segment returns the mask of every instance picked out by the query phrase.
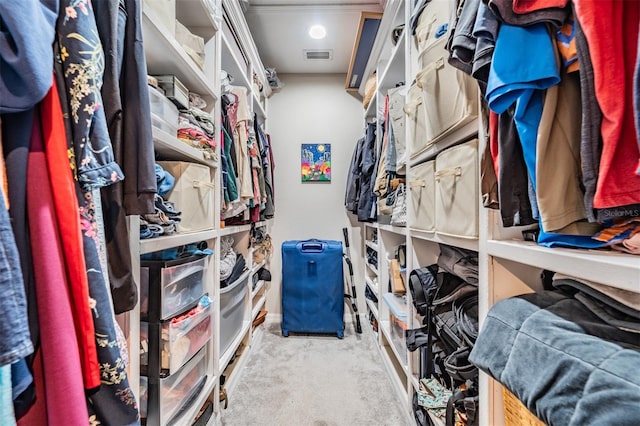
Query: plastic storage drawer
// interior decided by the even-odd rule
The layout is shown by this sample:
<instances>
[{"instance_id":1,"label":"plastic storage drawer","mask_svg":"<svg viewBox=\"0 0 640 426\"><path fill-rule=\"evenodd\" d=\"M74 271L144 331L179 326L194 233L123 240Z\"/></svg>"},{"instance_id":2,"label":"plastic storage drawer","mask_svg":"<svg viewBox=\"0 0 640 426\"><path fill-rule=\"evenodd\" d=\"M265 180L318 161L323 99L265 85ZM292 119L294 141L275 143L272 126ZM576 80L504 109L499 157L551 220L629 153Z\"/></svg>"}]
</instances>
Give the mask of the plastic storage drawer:
<instances>
[{"instance_id":1,"label":"plastic storage drawer","mask_svg":"<svg viewBox=\"0 0 640 426\"><path fill-rule=\"evenodd\" d=\"M169 261L141 261L141 317L151 322L168 319L183 311L190 306L194 305L204 294L204 279L208 267L206 256L192 256L188 258Z\"/></svg>"},{"instance_id":2,"label":"plastic storage drawer","mask_svg":"<svg viewBox=\"0 0 640 426\"><path fill-rule=\"evenodd\" d=\"M175 135L177 132L179 120L179 112L177 107L159 90L149 86L150 110L152 114L152 121L153 125Z\"/></svg>"},{"instance_id":3,"label":"plastic storage drawer","mask_svg":"<svg viewBox=\"0 0 640 426\"><path fill-rule=\"evenodd\" d=\"M184 314L159 324L141 322L140 338L141 342L141 366L148 366L150 350L157 350L162 372L166 374L173 374L178 370L210 340L211 334L211 308L208 296L203 296L209 301L203 308L202 303ZM160 340L156 345L154 339Z\"/></svg>"},{"instance_id":4,"label":"plastic storage drawer","mask_svg":"<svg viewBox=\"0 0 640 426\"><path fill-rule=\"evenodd\" d=\"M179 417L195 400L204 387L207 380L205 350L203 349L180 370L171 376L155 380L151 377L140 376L140 416L147 419L147 424L158 424L165 425L178 424Z\"/></svg>"},{"instance_id":5,"label":"plastic storage drawer","mask_svg":"<svg viewBox=\"0 0 640 426\"><path fill-rule=\"evenodd\" d=\"M245 305L246 295L248 291L248 285L249 273L246 273L229 286L220 290L220 353L223 354L228 349L232 342L238 335L242 329L245 313Z\"/></svg>"},{"instance_id":6,"label":"plastic storage drawer","mask_svg":"<svg viewBox=\"0 0 640 426\"><path fill-rule=\"evenodd\" d=\"M389 309L390 338L395 348L402 358L402 362L406 364L407 358L407 351L405 341L405 331L407 328L407 312L408 308L405 297L389 293L387 293L382 296Z\"/></svg>"}]
</instances>

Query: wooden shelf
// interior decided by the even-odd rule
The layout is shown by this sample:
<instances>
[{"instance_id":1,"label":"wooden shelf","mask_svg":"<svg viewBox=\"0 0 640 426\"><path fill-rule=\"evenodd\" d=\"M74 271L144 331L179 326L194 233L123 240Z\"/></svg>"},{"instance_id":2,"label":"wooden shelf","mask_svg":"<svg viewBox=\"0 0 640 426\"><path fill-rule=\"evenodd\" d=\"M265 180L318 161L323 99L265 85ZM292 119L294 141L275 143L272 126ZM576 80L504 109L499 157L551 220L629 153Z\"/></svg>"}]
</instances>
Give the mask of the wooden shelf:
<instances>
[{"instance_id":1,"label":"wooden shelf","mask_svg":"<svg viewBox=\"0 0 640 426\"><path fill-rule=\"evenodd\" d=\"M140 240L140 254L145 254L170 248L183 245L212 239L216 237L216 231L212 229L203 231L190 233L178 233L168 236Z\"/></svg>"},{"instance_id":2,"label":"wooden shelf","mask_svg":"<svg viewBox=\"0 0 640 426\"><path fill-rule=\"evenodd\" d=\"M249 231L251 229L251 225L234 225L236 226L231 226L223 228L217 230L217 234L220 236L229 235L237 233Z\"/></svg>"},{"instance_id":3,"label":"wooden shelf","mask_svg":"<svg viewBox=\"0 0 640 426\"><path fill-rule=\"evenodd\" d=\"M375 274L378 275L378 271L376 267L367 262L366 263L366 264L371 271Z\"/></svg>"},{"instance_id":4,"label":"wooden shelf","mask_svg":"<svg viewBox=\"0 0 640 426\"><path fill-rule=\"evenodd\" d=\"M376 243L374 243L368 240L365 241L366 246L372 249L377 251L378 249L378 244Z\"/></svg>"},{"instance_id":5,"label":"wooden shelf","mask_svg":"<svg viewBox=\"0 0 640 426\"><path fill-rule=\"evenodd\" d=\"M413 238L434 242L462 248L475 251L479 251L479 243L477 238L467 238L444 235L436 232L420 231L422 230L410 229L410 236Z\"/></svg>"},{"instance_id":6,"label":"wooden shelf","mask_svg":"<svg viewBox=\"0 0 640 426\"><path fill-rule=\"evenodd\" d=\"M379 292L378 285L373 282L369 277L365 277L365 281L366 283L374 293L377 298L379 299Z\"/></svg>"},{"instance_id":7,"label":"wooden shelf","mask_svg":"<svg viewBox=\"0 0 640 426\"><path fill-rule=\"evenodd\" d=\"M384 96L387 90L396 87L396 84L400 82L405 82L405 55L404 42L406 30L403 32L397 43L392 51L391 56L387 63L378 80L378 91Z\"/></svg>"},{"instance_id":8,"label":"wooden shelf","mask_svg":"<svg viewBox=\"0 0 640 426\"><path fill-rule=\"evenodd\" d=\"M252 92L253 93L252 97L253 101L253 112L257 114L258 120L260 123L264 123L266 119L266 112L259 98L259 94Z\"/></svg>"},{"instance_id":9,"label":"wooden shelf","mask_svg":"<svg viewBox=\"0 0 640 426\"><path fill-rule=\"evenodd\" d=\"M406 376L408 373L407 360L403 358L396 348L394 343L391 338L390 323L388 320L382 320L378 319L378 326L380 331L381 329L392 351L395 356L398 363L402 368Z\"/></svg>"},{"instance_id":10,"label":"wooden shelf","mask_svg":"<svg viewBox=\"0 0 640 426\"><path fill-rule=\"evenodd\" d=\"M241 59L237 57L231 46L226 34L222 32L222 37L221 64L222 70L226 71L233 79L232 86L242 86L247 88L249 97L251 96L252 90L252 85L248 75L248 67Z\"/></svg>"},{"instance_id":11,"label":"wooden shelf","mask_svg":"<svg viewBox=\"0 0 640 426\"><path fill-rule=\"evenodd\" d=\"M420 388L420 386L418 378L414 375L412 374L410 378L411 384L415 391L419 390Z\"/></svg>"},{"instance_id":12,"label":"wooden shelf","mask_svg":"<svg viewBox=\"0 0 640 426\"><path fill-rule=\"evenodd\" d=\"M265 281L263 280L259 280L256 285L255 289L252 290L251 296L252 300L264 286L265 285Z\"/></svg>"},{"instance_id":13,"label":"wooden shelf","mask_svg":"<svg viewBox=\"0 0 640 426\"><path fill-rule=\"evenodd\" d=\"M365 119L368 121L371 117L371 119L376 117L377 111L377 94L374 93L374 94L366 110L365 111Z\"/></svg>"},{"instance_id":14,"label":"wooden shelf","mask_svg":"<svg viewBox=\"0 0 640 426\"><path fill-rule=\"evenodd\" d=\"M517 241L503 241L489 240L487 244L488 255L513 261L591 281L635 292L640 292L640 260L639 256L610 251L555 248L551 248L540 246L533 242Z\"/></svg>"},{"instance_id":15,"label":"wooden shelf","mask_svg":"<svg viewBox=\"0 0 640 426\"><path fill-rule=\"evenodd\" d=\"M218 96L217 91L211 83L212 79L208 79L204 73L188 55L156 15L154 11L148 8L143 8L142 19L143 36L148 70L149 74L173 74L191 91L201 95L208 105L214 106Z\"/></svg>"},{"instance_id":16,"label":"wooden shelf","mask_svg":"<svg viewBox=\"0 0 640 426\"><path fill-rule=\"evenodd\" d=\"M218 31L219 25L214 15L214 11L210 9L209 0L176 0L176 19L185 26L193 33L204 38L206 43Z\"/></svg>"},{"instance_id":17,"label":"wooden shelf","mask_svg":"<svg viewBox=\"0 0 640 426\"><path fill-rule=\"evenodd\" d=\"M374 302L369 299L365 298L366 302L366 303L369 308L373 313L374 317L379 321L379 312L377 307Z\"/></svg>"},{"instance_id":18,"label":"wooden shelf","mask_svg":"<svg viewBox=\"0 0 640 426\"><path fill-rule=\"evenodd\" d=\"M266 295L263 295L258 301L252 309L252 313L251 317L252 321L256 318L256 316L264 306L266 302Z\"/></svg>"},{"instance_id":19,"label":"wooden shelf","mask_svg":"<svg viewBox=\"0 0 640 426\"><path fill-rule=\"evenodd\" d=\"M378 224L378 229L402 235L407 235L407 228L405 227L396 226L385 224Z\"/></svg>"},{"instance_id":20,"label":"wooden shelf","mask_svg":"<svg viewBox=\"0 0 640 426\"><path fill-rule=\"evenodd\" d=\"M212 159L206 158L206 153L203 151L190 146L180 140L176 137L158 128L153 127L154 146L156 153L169 160L176 160L199 163L211 167L218 167L219 163Z\"/></svg>"},{"instance_id":21,"label":"wooden shelf","mask_svg":"<svg viewBox=\"0 0 640 426\"><path fill-rule=\"evenodd\" d=\"M260 263L252 266L251 270L252 274L256 272L266 265L266 260L264 260Z\"/></svg>"}]
</instances>

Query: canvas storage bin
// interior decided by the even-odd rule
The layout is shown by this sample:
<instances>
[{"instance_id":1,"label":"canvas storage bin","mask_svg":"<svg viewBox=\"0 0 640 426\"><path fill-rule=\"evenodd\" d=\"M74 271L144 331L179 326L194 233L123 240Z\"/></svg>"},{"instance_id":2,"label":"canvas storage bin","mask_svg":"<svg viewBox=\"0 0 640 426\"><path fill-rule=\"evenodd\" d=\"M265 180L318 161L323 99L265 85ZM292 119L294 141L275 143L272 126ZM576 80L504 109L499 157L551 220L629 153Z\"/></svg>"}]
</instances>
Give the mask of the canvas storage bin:
<instances>
[{"instance_id":1,"label":"canvas storage bin","mask_svg":"<svg viewBox=\"0 0 640 426\"><path fill-rule=\"evenodd\" d=\"M478 234L478 198L479 194L478 183L478 139L474 140L452 147L441 152L435 160L435 207L436 231L443 234L463 237L476 238Z\"/></svg>"},{"instance_id":2,"label":"canvas storage bin","mask_svg":"<svg viewBox=\"0 0 640 426\"><path fill-rule=\"evenodd\" d=\"M420 56L423 67L416 77L417 84L422 90L422 98L424 106L425 120L426 146L430 145L477 119L478 115L478 86L472 77L452 66L447 62L448 54L444 47L447 37L443 36L430 45ZM471 126L469 134L455 136L459 140L477 132L477 128Z\"/></svg>"},{"instance_id":3,"label":"canvas storage bin","mask_svg":"<svg viewBox=\"0 0 640 426\"><path fill-rule=\"evenodd\" d=\"M410 228L425 231L434 231L435 227L435 165L436 161L432 160L410 167L409 185L412 215L410 217Z\"/></svg>"},{"instance_id":4,"label":"canvas storage bin","mask_svg":"<svg viewBox=\"0 0 640 426\"><path fill-rule=\"evenodd\" d=\"M164 197L175 204L177 210L182 212L181 219L177 226L177 232L195 232L213 228L215 223L214 210L214 195L215 191L210 168L204 165L194 163L175 161L161 161L157 163L175 178L174 188Z\"/></svg>"},{"instance_id":5,"label":"canvas storage bin","mask_svg":"<svg viewBox=\"0 0 640 426\"><path fill-rule=\"evenodd\" d=\"M389 117L395 138L396 156L396 169L400 171L403 167L406 160L406 116L404 111L405 97L408 89L405 85L387 90L387 94L389 99L388 107L389 111Z\"/></svg>"},{"instance_id":6,"label":"canvas storage bin","mask_svg":"<svg viewBox=\"0 0 640 426\"><path fill-rule=\"evenodd\" d=\"M441 40L447 40L449 32L449 23L451 15L450 9L454 2L443 0L438 0L434 1L430 1L425 8L418 19L415 34L415 38L419 58L421 53L427 50L435 43ZM420 63L420 68L424 68L424 64Z\"/></svg>"},{"instance_id":7,"label":"canvas storage bin","mask_svg":"<svg viewBox=\"0 0 640 426\"><path fill-rule=\"evenodd\" d=\"M412 158L427 148L426 141L426 136L425 121L426 113L424 109L422 89L415 84L409 87L406 98L404 109L406 116L408 131L408 142L407 140L409 155Z\"/></svg>"}]
</instances>

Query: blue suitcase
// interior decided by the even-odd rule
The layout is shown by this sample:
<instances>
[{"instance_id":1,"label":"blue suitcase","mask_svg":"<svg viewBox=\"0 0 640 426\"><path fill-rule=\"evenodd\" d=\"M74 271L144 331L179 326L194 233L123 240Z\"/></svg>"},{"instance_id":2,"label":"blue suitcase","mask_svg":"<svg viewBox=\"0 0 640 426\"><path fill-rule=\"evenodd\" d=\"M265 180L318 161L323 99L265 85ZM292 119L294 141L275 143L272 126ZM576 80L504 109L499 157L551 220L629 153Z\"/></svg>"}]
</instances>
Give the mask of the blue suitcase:
<instances>
[{"instance_id":1,"label":"blue suitcase","mask_svg":"<svg viewBox=\"0 0 640 426\"><path fill-rule=\"evenodd\" d=\"M342 243L338 241L313 239L302 241L285 241L282 245L282 334L286 337L290 332L311 333L336 333L339 338L343 338L344 330L344 294L342 248Z\"/></svg>"}]
</instances>

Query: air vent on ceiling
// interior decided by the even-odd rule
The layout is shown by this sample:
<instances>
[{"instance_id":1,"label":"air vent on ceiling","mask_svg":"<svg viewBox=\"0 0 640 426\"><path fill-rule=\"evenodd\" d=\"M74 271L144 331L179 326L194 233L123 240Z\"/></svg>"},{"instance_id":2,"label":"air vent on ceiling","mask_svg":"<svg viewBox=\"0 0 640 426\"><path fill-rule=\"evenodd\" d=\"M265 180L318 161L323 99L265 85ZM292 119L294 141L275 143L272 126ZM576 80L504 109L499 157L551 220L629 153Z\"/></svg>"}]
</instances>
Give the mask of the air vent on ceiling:
<instances>
[{"instance_id":1,"label":"air vent on ceiling","mask_svg":"<svg viewBox=\"0 0 640 426\"><path fill-rule=\"evenodd\" d=\"M304 50L304 56L306 60L332 60L333 52L330 48L326 50Z\"/></svg>"}]
</instances>

